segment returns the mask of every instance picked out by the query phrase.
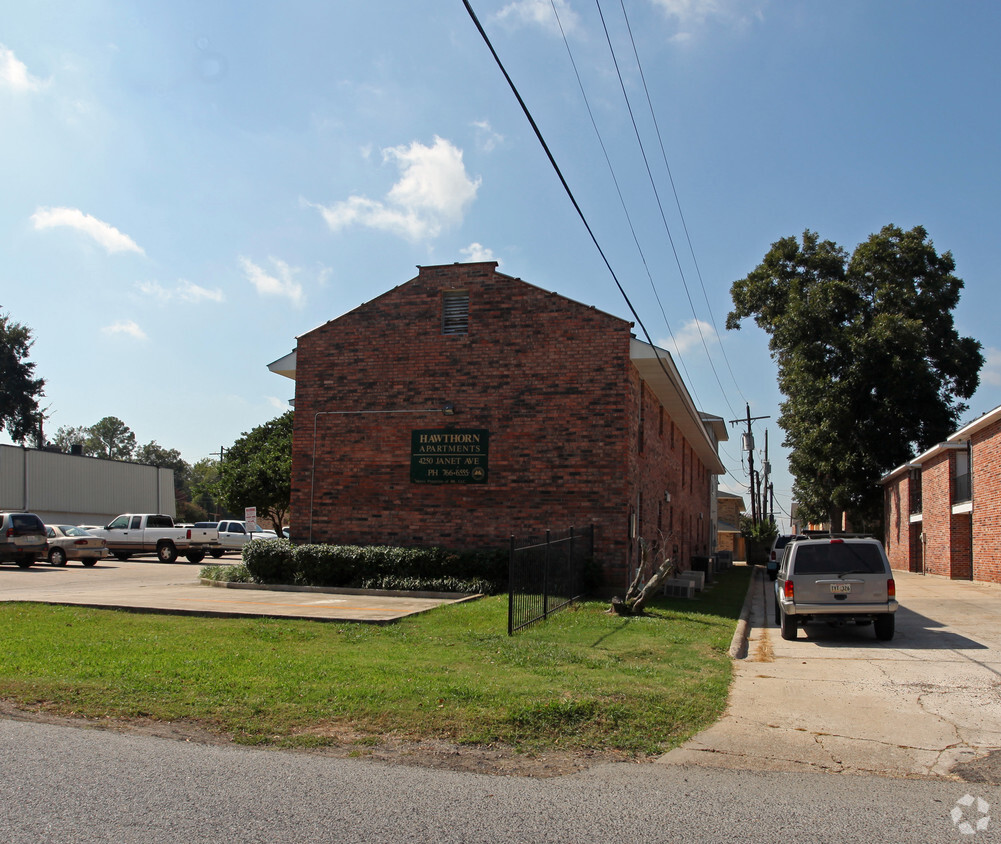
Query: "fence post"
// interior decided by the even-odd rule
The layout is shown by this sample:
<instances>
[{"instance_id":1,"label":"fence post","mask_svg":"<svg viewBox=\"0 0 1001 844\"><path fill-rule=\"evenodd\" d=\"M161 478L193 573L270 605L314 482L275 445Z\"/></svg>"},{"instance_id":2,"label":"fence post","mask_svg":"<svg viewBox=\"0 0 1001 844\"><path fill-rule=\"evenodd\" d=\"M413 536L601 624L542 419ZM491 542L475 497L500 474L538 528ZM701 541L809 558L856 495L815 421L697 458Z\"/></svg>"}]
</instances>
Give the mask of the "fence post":
<instances>
[{"instance_id":1,"label":"fence post","mask_svg":"<svg viewBox=\"0 0 1001 844\"><path fill-rule=\"evenodd\" d=\"M509 568L508 590L509 594L508 621L508 635L513 636L514 587L516 582L514 578L515 554L515 536L511 534L510 541Z\"/></svg>"},{"instance_id":2,"label":"fence post","mask_svg":"<svg viewBox=\"0 0 1001 844\"><path fill-rule=\"evenodd\" d=\"M546 534L545 550L543 574L543 617L545 620L548 616L549 604L549 580L551 531L547 529Z\"/></svg>"},{"instance_id":3,"label":"fence post","mask_svg":"<svg viewBox=\"0 0 1001 844\"><path fill-rule=\"evenodd\" d=\"M572 601L576 599L577 595L576 589L577 585L577 560L575 554L575 537L574 526L570 526L569 533L569 555L570 567L569 576L569 586L570 586L568 598Z\"/></svg>"}]
</instances>

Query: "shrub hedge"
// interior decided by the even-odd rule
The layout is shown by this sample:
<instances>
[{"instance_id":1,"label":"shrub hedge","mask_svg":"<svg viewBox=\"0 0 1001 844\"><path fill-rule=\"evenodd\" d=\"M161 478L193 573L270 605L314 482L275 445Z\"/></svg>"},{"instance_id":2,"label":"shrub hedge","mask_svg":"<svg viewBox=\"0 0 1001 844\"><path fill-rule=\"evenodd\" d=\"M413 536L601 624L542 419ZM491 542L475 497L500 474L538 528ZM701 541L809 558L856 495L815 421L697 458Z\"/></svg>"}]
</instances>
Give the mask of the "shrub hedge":
<instances>
[{"instance_id":1,"label":"shrub hedge","mask_svg":"<svg viewBox=\"0 0 1001 844\"><path fill-rule=\"evenodd\" d=\"M508 551L504 549L454 551L438 547L409 548L387 546L293 545L285 539L255 541L244 546L243 561L254 581L266 584L287 584L334 587L371 588L417 591L445 591L497 593L507 588Z\"/></svg>"}]
</instances>

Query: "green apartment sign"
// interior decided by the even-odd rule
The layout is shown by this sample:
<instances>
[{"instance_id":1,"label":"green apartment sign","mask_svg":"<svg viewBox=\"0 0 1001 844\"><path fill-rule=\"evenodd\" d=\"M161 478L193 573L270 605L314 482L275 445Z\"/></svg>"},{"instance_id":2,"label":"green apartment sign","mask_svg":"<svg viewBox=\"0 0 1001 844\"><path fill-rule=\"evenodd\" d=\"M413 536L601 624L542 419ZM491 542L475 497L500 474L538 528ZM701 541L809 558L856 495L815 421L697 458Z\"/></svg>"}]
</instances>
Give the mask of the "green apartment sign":
<instances>
[{"instance_id":1,"label":"green apartment sign","mask_svg":"<svg viewBox=\"0 0 1001 844\"><path fill-rule=\"evenodd\" d=\"M423 429L412 431L411 466L411 482L421 484L483 484L487 482L488 468L489 431L485 429Z\"/></svg>"}]
</instances>

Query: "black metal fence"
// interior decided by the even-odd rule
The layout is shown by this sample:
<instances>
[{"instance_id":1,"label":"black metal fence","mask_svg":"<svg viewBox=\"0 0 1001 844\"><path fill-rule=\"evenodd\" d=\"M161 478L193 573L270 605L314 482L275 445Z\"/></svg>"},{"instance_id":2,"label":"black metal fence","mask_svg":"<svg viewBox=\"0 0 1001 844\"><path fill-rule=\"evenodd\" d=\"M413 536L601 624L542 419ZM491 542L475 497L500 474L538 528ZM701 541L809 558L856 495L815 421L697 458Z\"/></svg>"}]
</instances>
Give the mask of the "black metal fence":
<instances>
[{"instance_id":1,"label":"black metal fence","mask_svg":"<svg viewBox=\"0 0 1001 844\"><path fill-rule=\"evenodd\" d=\"M515 537L511 538L509 578L509 600L508 631L509 635L569 606L583 595L585 567L593 555L594 526L579 530L571 529L558 535L546 530L545 541L519 545Z\"/></svg>"}]
</instances>

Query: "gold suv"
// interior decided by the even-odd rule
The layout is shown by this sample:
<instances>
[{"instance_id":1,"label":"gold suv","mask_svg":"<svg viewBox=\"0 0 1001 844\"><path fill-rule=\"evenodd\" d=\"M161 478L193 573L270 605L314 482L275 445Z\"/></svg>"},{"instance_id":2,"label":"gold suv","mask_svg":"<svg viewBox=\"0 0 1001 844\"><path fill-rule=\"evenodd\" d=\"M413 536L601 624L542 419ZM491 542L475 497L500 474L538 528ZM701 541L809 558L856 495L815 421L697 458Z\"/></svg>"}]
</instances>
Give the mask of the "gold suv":
<instances>
[{"instance_id":1,"label":"gold suv","mask_svg":"<svg viewBox=\"0 0 1001 844\"><path fill-rule=\"evenodd\" d=\"M782 638L789 640L796 638L799 626L814 622L842 625L849 622L874 625L876 638L887 642L894 636L894 614L898 607L893 576L882 544L875 539L829 537L791 542L784 549L775 584L775 622L780 626Z\"/></svg>"}]
</instances>

